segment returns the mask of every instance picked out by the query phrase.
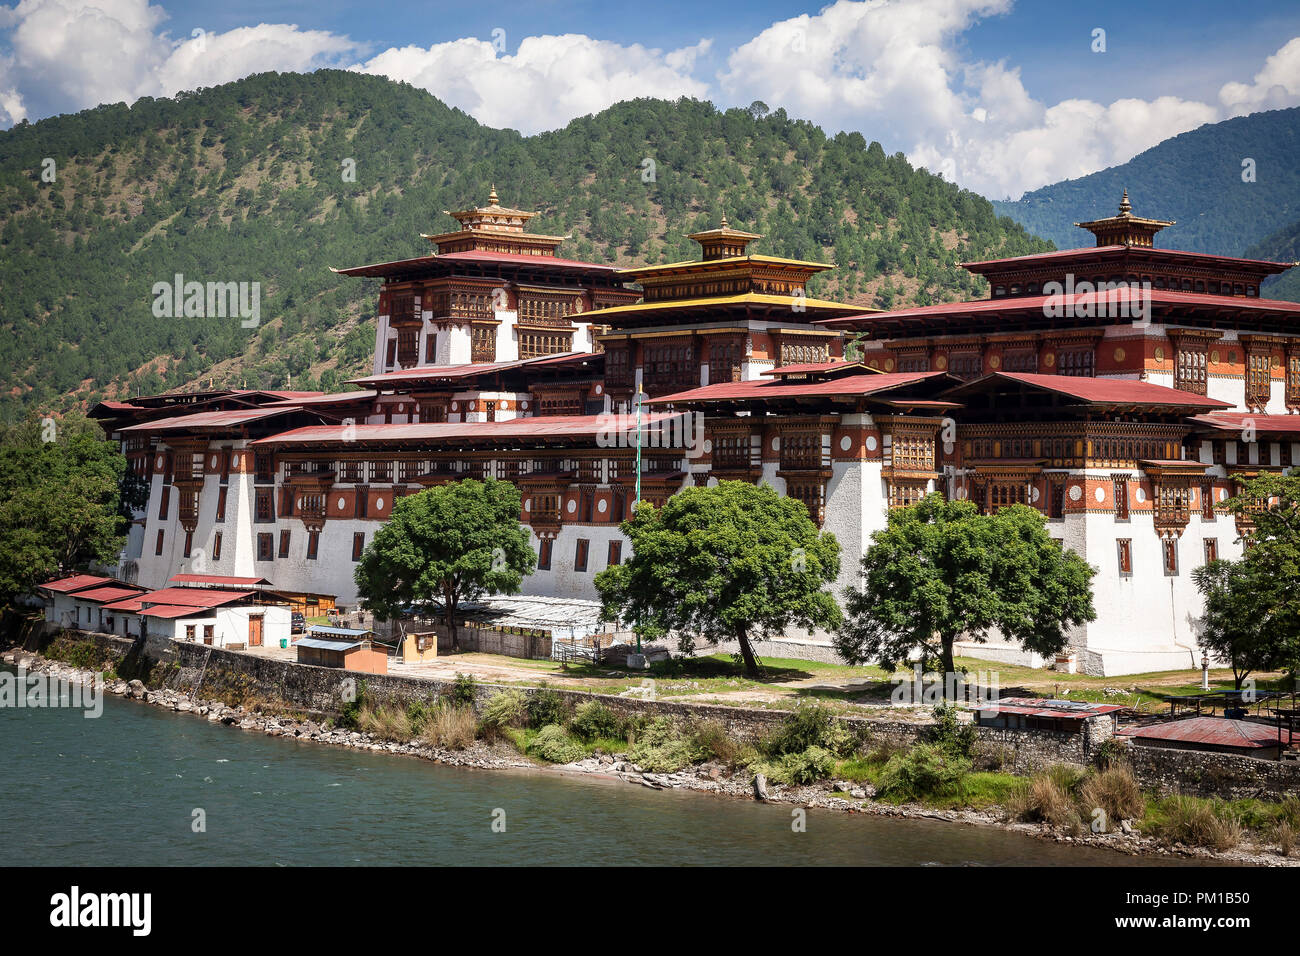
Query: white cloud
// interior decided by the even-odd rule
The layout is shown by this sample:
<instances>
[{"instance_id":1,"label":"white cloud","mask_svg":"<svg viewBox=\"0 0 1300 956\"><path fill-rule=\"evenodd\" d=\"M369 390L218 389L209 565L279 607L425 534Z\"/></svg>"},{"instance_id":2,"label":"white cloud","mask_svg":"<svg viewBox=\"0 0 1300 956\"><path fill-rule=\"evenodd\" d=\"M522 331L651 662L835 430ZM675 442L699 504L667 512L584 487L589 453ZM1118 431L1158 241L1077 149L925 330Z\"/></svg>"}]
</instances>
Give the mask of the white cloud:
<instances>
[{"instance_id":1,"label":"white cloud","mask_svg":"<svg viewBox=\"0 0 1300 956\"><path fill-rule=\"evenodd\" d=\"M757 98L835 130L858 130L892 150L902 148L911 160L986 195L1001 197L1124 162L1163 139L1230 115L1300 103L1300 39L1291 41L1269 60L1252 85L1228 84L1220 95L1224 108L1167 95L1153 100L1123 99L1107 104L1076 98L1049 105L1034 99L1024 87L1018 70L1003 63L966 62L961 54L960 36L980 19L1010 12L1013 0L840 0L818 13L778 22L732 53L719 80L729 100L744 103Z\"/></svg>"},{"instance_id":2,"label":"white cloud","mask_svg":"<svg viewBox=\"0 0 1300 956\"><path fill-rule=\"evenodd\" d=\"M391 48L352 69L412 83L491 126L515 128L526 134L556 128L579 116L598 111L620 101L650 95L659 97L708 96L708 85L690 76L698 57L709 50L710 41L667 53L636 44L625 46L576 34L526 37L512 56L499 51L491 42L468 38L422 47Z\"/></svg>"},{"instance_id":3,"label":"white cloud","mask_svg":"<svg viewBox=\"0 0 1300 956\"><path fill-rule=\"evenodd\" d=\"M131 102L143 95L166 96L181 90L227 82L254 72L269 70L305 70L346 61L357 54L359 46L348 39L322 31L304 31L293 25L265 24L174 40L159 28L168 17L162 7L150 5L146 0L23 0L14 8L0 8L0 28L9 29L12 52L7 71L14 88L7 100L4 74L0 72L0 109L14 118L13 104L20 110L25 99L36 116L110 102Z\"/></svg>"}]
</instances>

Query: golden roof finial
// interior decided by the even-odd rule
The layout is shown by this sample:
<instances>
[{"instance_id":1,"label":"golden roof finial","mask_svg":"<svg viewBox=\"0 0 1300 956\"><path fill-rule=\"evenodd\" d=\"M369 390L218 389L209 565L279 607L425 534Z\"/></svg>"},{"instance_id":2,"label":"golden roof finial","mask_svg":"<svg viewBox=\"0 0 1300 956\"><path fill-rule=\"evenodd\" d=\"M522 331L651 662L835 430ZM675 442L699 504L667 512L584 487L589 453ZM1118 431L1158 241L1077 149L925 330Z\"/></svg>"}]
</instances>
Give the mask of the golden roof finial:
<instances>
[{"instance_id":1,"label":"golden roof finial","mask_svg":"<svg viewBox=\"0 0 1300 956\"><path fill-rule=\"evenodd\" d=\"M1131 212L1132 206L1129 200L1127 189L1124 187L1122 199L1119 205L1119 211L1120 215L1129 215Z\"/></svg>"},{"instance_id":2,"label":"golden roof finial","mask_svg":"<svg viewBox=\"0 0 1300 956\"><path fill-rule=\"evenodd\" d=\"M729 224L724 210L721 217L721 229L729 229Z\"/></svg>"},{"instance_id":3,"label":"golden roof finial","mask_svg":"<svg viewBox=\"0 0 1300 956\"><path fill-rule=\"evenodd\" d=\"M489 206L499 206L499 198L495 189L495 185L493 184L490 191L489 198Z\"/></svg>"}]
</instances>

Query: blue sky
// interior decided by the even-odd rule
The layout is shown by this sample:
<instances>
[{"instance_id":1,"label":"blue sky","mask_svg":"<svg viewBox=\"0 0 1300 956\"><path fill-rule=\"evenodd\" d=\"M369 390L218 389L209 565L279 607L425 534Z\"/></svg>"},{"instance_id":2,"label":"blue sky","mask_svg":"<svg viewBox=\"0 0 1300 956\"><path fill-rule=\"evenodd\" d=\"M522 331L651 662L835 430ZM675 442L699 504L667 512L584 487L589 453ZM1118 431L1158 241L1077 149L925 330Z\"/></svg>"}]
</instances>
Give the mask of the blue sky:
<instances>
[{"instance_id":1,"label":"blue sky","mask_svg":"<svg viewBox=\"0 0 1300 956\"><path fill-rule=\"evenodd\" d=\"M482 0L476 3L346 2L149 0L28 0L0 10L0 125L112 101L224 82L263 69L355 68L412 82L491 125L537 132L634 95L703 96L723 106L744 105L756 98L834 130L854 129L986 195L1007 195L1120 162L1177 132L1242 113L1300 104L1300 3L1290 0L1237 3L1177 0L840 0L832 6L768 0L705 3L668 0L643 3ZM1096 28L1105 29L1105 53L1091 49Z\"/></svg>"}]
</instances>

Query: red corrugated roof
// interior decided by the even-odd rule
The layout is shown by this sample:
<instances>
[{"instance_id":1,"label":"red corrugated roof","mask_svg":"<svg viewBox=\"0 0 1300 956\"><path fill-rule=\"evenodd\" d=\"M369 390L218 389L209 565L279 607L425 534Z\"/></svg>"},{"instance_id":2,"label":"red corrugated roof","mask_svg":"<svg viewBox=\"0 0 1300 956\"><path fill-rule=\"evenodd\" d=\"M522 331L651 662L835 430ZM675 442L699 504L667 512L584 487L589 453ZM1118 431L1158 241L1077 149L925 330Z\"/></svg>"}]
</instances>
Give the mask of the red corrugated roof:
<instances>
[{"instance_id":1,"label":"red corrugated roof","mask_svg":"<svg viewBox=\"0 0 1300 956\"><path fill-rule=\"evenodd\" d=\"M74 596L77 600L87 600L105 604L138 595L140 590L132 587L109 586L76 592Z\"/></svg>"},{"instance_id":2,"label":"red corrugated roof","mask_svg":"<svg viewBox=\"0 0 1300 956\"><path fill-rule=\"evenodd\" d=\"M137 595L132 597L109 604L102 605L104 610L108 610L137 613L141 610L143 602L143 595Z\"/></svg>"},{"instance_id":3,"label":"red corrugated roof","mask_svg":"<svg viewBox=\"0 0 1300 956\"><path fill-rule=\"evenodd\" d=\"M141 595L142 600L147 604L174 605L193 607L213 607L247 598L256 592L184 587L171 587Z\"/></svg>"},{"instance_id":4,"label":"red corrugated roof","mask_svg":"<svg viewBox=\"0 0 1300 956\"><path fill-rule=\"evenodd\" d=\"M1185 718L1143 727L1122 728L1117 733L1139 739L1153 739L1243 748L1252 748L1276 746L1279 740L1279 731L1277 727L1250 721L1209 716ZM1281 739L1283 746L1292 742L1289 730L1281 729Z\"/></svg>"},{"instance_id":5,"label":"red corrugated roof","mask_svg":"<svg viewBox=\"0 0 1300 956\"><path fill-rule=\"evenodd\" d=\"M232 426L269 418L299 410L301 406L297 404L284 405L277 404L272 407L218 411L200 412L160 419L122 428L122 432L179 430L193 428L216 428Z\"/></svg>"},{"instance_id":6,"label":"red corrugated roof","mask_svg":"<svg viewBox=\"0 0 1300 956\"><path fill-rule=\"evenodd\" d=\"M263 577L244 577L217 575L207 575L187 573L179 573L171 577L167 583L184 584L213 585L224 585L234 588L244 588L258 586L270 586L272 582Z\"/></svg>"},{"instance_id":7,"label":"red corrugated roof","mask_svg":"<svg viewBox=\"0 0 1300 956\"><path fill-rule=\"evenodd\" d=\"M1231 403L1188 392L1134 379L1105 378L1027 373L996 372L948 390L945 395L958 396L965 392L976 391L980 385L994 379L1009 380L1095 404L1140 405L1161 405L1200 408L1232 408Z\"/></svg>"},{"instance_id":8,"label":"red corrugated roof","mask_svg":"<svg viewBox=\"0 0 1300 956\"><path fill-rule=\"evenodd\" d=\"M788 383L767 380L717 383L651 400L645 404L685 403L745 399L766 399L790 397L831 396L866 396L884 392L933 377L948 374L941 371L911 373L870 373L844 376L824 381Z\"/></svg>"},{"instance_id":9,"label":"red corrugated roof","mask_svg":"<svg viewBox=\"0 0 1300 956\"><path fill-rule=\"evenodd\" d=\"M1292 434L1300 434L1300 415L1260 414L1241 412L1212 412L1192 417L1192 421L1210 426L1225 432L1240 432L1248 425L1252 426L1256 432Z\"/></svg>"},{"instance_id":10,"label":"red corrugated roof","mask_svg":"<svg viewBox=\"0 0 1300 956\"><path fill-rule=\"evenodd\" d=\"M596 353L584 352L572 352L492 363L466 363L438 366L421 366L354 379L350 383L380 385L396 381L435 379L457 380L517 368L559 364L602 357Z\"/></svg>"},{"instance_id":11,"label":"red corrugated roof","mask_svg":"<svg viewBox=\"0 0 1300 956\"><path fill-rule=\"evenodd\" d=\"M618 270L616 266L593 263L550 256L527 255L479 250L466 251L436 255L431 255L331 270L342 275L374 275L425 267L432 267L445 262L453 264L465 262L476 262L551 267L567 270L579 270L612 273Z\"/></svg>"},{"instance_id":12,"label":"red corrugated roof","mask_svg":"<svg viewBox=\"0 0 1300 956\"><path fill-rule=\"evenodd\" d=\"M139 612L142 616L149 616L161 618L174 618L203 613L212 609L208 607L182 606L156 605L144 609Z\"/></svg>"},{"instance_id":13,"label":"red corrugated roof","mask_svg":"<svg viewBox=\"0 0 1300 956\"><path fill-rule=\"evenodd\" d=\"M868 368L859 360L840 360L824 363L806 363L781 366L762 372L762 376L781 376L793 374L805 374L828 373L855 367Z\"/></svg>"},{"instance_id":14,"label":"red corrugated roof","mask_svg":"<svg viewBox=\"0 0 1300 956\"><path fill-rule=\"evenodd\" d=\"M496 440L514 438L592 438L620 431L626 432L634 427L634 419L629 415L620 416L602 414L581 416L531 416L496 422L479 422L310 426L291 430L254 441L253 446L343 442L388 441L412 441L427 442L473 440ZM648 425L674 416L666 412L643 414L643 424Z\"/></svg>"},{"instance_id":15,"label":"red corrugated roof","mask_svg":"<svg viewBox=\"0 0 1300 956\"><path fill-rule=\"evenodd\" d=\"M37 587L41 589L62 593L69 593L101 585L112 583L111 578L82 574L51 580Z\"/></svg>"}]
</instances>

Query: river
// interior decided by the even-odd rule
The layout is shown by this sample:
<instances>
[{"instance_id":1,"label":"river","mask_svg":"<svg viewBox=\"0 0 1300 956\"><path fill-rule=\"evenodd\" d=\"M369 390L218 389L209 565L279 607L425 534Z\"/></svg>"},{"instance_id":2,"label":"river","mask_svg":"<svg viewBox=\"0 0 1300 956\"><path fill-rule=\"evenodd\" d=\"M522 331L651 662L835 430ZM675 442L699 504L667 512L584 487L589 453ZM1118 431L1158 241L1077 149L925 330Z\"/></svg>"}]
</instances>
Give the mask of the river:
<instances>
[{"instance_id":1,"label":"river","mask_svg":"<svg viewBox=\"0 0 1300 956\"><path fill-rule=\"evenodd\" d=\"M1172 861L1135 858L1105 850L1059 845L992 828L810 809L805 832L793 832L791 807L543 773L452 768L421 760L266 737L108 696L101 716L93 720L70 708L0 708L0 803L11 821L0 847L0 865L268 865L522 864L999 865L1147 865Z\"/></svg>"}]
</instances>

